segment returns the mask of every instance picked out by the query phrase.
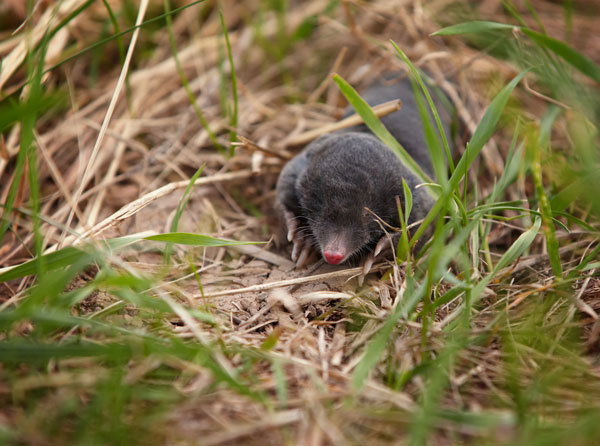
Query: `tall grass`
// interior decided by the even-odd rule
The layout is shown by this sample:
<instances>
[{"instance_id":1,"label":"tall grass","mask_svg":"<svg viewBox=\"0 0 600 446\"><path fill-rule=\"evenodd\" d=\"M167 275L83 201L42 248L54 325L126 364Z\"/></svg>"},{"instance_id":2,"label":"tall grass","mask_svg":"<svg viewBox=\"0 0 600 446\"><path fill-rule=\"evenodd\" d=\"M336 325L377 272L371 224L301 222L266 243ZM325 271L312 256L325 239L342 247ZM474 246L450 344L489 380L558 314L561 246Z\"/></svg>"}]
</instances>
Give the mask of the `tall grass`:
<instances>
[{"instance_id":1,"label":"tall grass","mask_svg":"<svg viewBox=\"0 0 600 446\"><path fill-rule=\"evenodd\" d=\"M177 231L197 180L208 166L195 166L167 233L138 234L94 240L48 252L42 228L44 199L35 134L55 97L44 88L44 75L71 61L88 62L88 50L110 44L123 63L124 39L132 30L121 22L129 5L104 1L108 21L116 34L98 40L46 69L47 46L53 34L87 11L88 1L49 30L40 44L28 48L21 88L0 103L0 130L5 135L19 125L19 152L10 165L13 178L4 195L0 240L21 236L19 218L26 218L33 236L28 261L0 273L0 283L9 295L0 303L0 408L0 438L6 444L129 444L257 442L273 438L280 443L297 444L311 437L318 444L397 444L597 444L600 434L600 382L597 371L597 337L581 329L597 330L599 301L588 289L597 289L600 170L598 127L600 67L570 45L547 35L533 9L529 12L541 30L532 30L507 1L507 10L520 25L486 21L456 24L437 31L436 36L478 34L485 42L490 33L504 33L500 46L516 74L495 93L454 166L450 156L451 135L444 135L428 86L401 44L393 41L387 51L414 79L439 184L434 183L387 132L350 83L337 74L333 81L375 134L394 149L437 198L434 207L410 238L405 230L412 200L399 210L404 231L396 259L404 277L397 286L394 269L314 317L314 307L284 296L262 308L271 318L258 328L230 323L236 316L205 295L202 248L242 245L247 242ZM164 12L142 24L164 21L167 50L175 61L177 76L214 153L224 153L223 142L234 142L243 117L240 92L251 83L237 59L227 7L207 9L227 54L229 71L220 66L220 88L230 95L214 123L200 106L178 54L176 25L188 4L174 9L164 0ZM286 2L264 3L255 17L238 14L235 26L253 28L256 41L247 51L277 65L275 74L286 83L300 82L286 60L296 44L312 45L317 20L312 16L299 22L293 33L285 30L291 13ZM493 138L507 142L507 155L499 178L471 180L469 173ZM347 330L342 363L326 362L328 329L344 319ZM140 271L128 260L165 252L167 261ZM537 115L526 107L530 89L542 90L546 111ZM307 330L319 330L318 349L292 350ZM200 299L176 282L188 273L197 280ZM373 296L387 286L398 291L391 305ZM414 246L429 227L435 235L419 253ZM230 152L219 167L235 168L237 153ZM320 16L326 22L339 7L332 1ZM565 8L566 30L570 29L574 14L570 2ZM274 30L267 30L265 14L275 13ZM185 256L172 255L172 244L184 245ZM28 200L22 200L18 190L28 184ZM293 342L282 347L283 338L291 332ZM198 438L193 429L199 425L206 437ZM190 432L173 430L173 425L190 427ZM231 89L224 87L227 72Z\"/></svg>"}]
</instances>

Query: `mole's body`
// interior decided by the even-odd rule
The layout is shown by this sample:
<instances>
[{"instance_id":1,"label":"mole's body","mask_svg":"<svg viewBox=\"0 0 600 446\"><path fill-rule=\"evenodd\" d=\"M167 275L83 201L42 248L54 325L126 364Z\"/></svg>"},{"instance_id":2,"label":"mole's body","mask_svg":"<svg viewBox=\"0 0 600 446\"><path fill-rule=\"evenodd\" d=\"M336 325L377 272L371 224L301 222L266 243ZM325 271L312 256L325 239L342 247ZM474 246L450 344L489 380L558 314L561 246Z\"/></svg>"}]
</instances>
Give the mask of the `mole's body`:
<instances>
[{"instance_id":1,"label":"mole's body","mask_svg":"<svg viewBox=\"0 0 600 446\"><path fill-rule=\"evenodd\" d=\"M421 182L400 160L395 154L362 124L339 132L322 136L311 143L283 169L277 184L277 204L283 210L288 228L288 240L294 240L294 250L292 256L300 264L304 263L310 247L316 248L328 263L337 264L352 258L358 258L373 251L384 234L380 224L366 208L393 227L400 228L396 199L397 195L404 203L403 178L411 190L413 198L413 207L408 223L422 219L433 205L434 201L424 188L414 188ZM368 89L362 96L372 106L394 99L401 99L403 103L402 109L384 117L380 120L429 176L433 176L433 170L420 119L409 81L405 80L392 85L376 85ZM438 105L448 136L450 116Z\"/></svg>"}]
</instances>

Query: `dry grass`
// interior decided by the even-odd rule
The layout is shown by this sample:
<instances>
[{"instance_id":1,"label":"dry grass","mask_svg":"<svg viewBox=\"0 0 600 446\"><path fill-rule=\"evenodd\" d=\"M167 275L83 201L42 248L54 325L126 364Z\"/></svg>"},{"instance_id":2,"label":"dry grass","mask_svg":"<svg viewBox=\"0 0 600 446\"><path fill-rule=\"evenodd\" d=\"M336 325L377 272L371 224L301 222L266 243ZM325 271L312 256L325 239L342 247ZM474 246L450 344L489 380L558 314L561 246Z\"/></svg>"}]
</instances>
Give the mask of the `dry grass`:
<instances>
[{"instance_id":1,"label":"dry grass","mask_svg":"<svg viewBox=\"0 0 600 446\"><path fill-rule=\"evenodd\" d=\"M363 286L358 286L358 270L317 264L295 271L286 244L276 244L279 229L273 211L275 181L284 163L308 141L331 127L346 105L330 74L336 72L360 89L385 70L406 70L387 42L393 38L417 66L428 71L455 103L469 139L495 92L518 72L511 64L494 59L456 39L431 38L450 1L343 1L329 15L327 2L314 0L289 3L283 16L257 1L221 2L231 43L238 91L238 143L233 157L216 150L182 86L164 25L125 36L125 51L133 57L121 65L115 41L97 53L86 53L46 73L43 90L61 95L64 103L45 113L35 125L44 251L49 252L86 241L140 233L169 232L182 194L195 170L204 165L179 225L179 230L238 240L264 240L267 245L211 248L174 247L173 261L166 267L160 245L122 251L111 259L117 269L156 278L148 294L167 303L173 311L159 329L109 288L96 291L75 306L73 313L131 327L208 345L222 344L213 357L221 369L261 395L258 399L218 384L210 370L193 360L152 354L129 362L121 378L130 387L140 383L175 395L176 404L165 404L164 413L150 410L152 398L123 411L124 425L131 426L147 407L150 413L127 438L159 444L403 444L422 406L428 379L416 367L445 350L448 327L462 316L459 297L438 308L423 340L421 319L416 317L398 325L382 359L358 393L353 390L352 377L368 346L398 304L405 288L404 265L377 264ZM439 410L489 415L493 428L436 416L428 444L509 443L519 437L516 420L525 404L551 419L560 411L563 423L577 419L580 407L600 408L600 371L598 367L600 282L593 274L571 283L571 288L555 287L543 236L538 236L528 252L490 283L471 317L470 337L480 339L455 356L447 387L439 396ZM76 397L84 404L110 374L110 365L82 357L49 362L45 369L0 367L0 429L16 432L23 444L68 444L82 423L51 417L64 431L45 426L44 415ZM230 88L227 53L214 1L184 9L174 17L177 57L203 116L220 143L229 150L229 122L219 92ZM27 73L22 62L28 47L37 43L50 22L57 24L84 1L41 2L35 9L31 33L2 31L0 89L4 95L19 94ZM49 67L99 39L108 17L103 2L96 2L50 40L46 62ZM0 245L0 272L32 259L34 237L32 220L27 212L30 186L21 176L10 227ZM502 170L512 134L499 131L469 174L481 197L489 193ZM0 200L5 204L14 176L21 139L19 124L6 131L0 143ZM597 244L594 233L558 231L565 276ZM527 218L491 222L490 259L497 260L527 227ZM600 43L590 28L598 18L575 11L571 44L599 63ZM29 277L0 284L0 309L6 310L22 303L35 279ZM506 337L542 329L556 333L556 348L538 349L534 338L522 342L518 353L501 348ZM537 121L547 105L531 78L516 100L529 120ZM538 400L519 401L515 387L551 386L553 376L539 374L544 367L561 369L567 377ZM534 1L540 19L555 37L562 37L563 22L558 5ZM507 200L531 196L533 185L523 176L508 190ZM137 22L161 13L161 3L140 1ZM482 1L478 13L502 21L500 1ZM0 339L27 337L34 327L25 321L0 335ZM55 341L86 336L84 328L51 332ZM97 271L90 268L69 286L76 290L93 280ZM23 15L19 1L0 5L0 13ZM311 33L294 39L289 36L303 23L315 25ZM191 310L200 309L213 318L212 325L199 320ZM116 12L122 9L121 1L108 1ZM486 255L481 255L480 274L485 274ZM573 327L581 328L578 339L571 338ZM23 404L33 397L36 409ZM541 307L540 320L530 317Z\"/></svg>"}]
</instances>

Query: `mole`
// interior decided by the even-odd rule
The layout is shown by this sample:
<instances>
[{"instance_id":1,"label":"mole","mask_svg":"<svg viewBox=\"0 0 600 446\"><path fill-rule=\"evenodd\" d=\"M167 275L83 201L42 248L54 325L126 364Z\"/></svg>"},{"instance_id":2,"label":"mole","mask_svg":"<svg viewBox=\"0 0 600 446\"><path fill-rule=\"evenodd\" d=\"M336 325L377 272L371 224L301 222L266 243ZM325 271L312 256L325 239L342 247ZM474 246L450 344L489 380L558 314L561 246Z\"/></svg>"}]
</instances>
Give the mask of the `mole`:
<instances>
[{"instance_id":1,"label":"mole","mask_svg":"<svg viewBox=\"0 0 600 446\"><path fill-rule=\"evenodd\" d=\"M379 255L388 240L381 221L395 228L400 228L396 196L404 206L403 179L407 184L413 196L412 210L408 220L409 224L423 219L435 202L424 187L417 187L422 181L406 167L396 154L375 136L365 125L365 123L319 137L305 147L303 151L286 164L279 177L276 188L276 205L287 227L287 240L293 242L292 258L299 268L305 263L311 252L316 249L328 264L354 263L366 257L364 265L364 275L370 270L375 257ZM371 107L395 99L401 99L403 104L401 109L381 118L382 123L430 177L434 178L432 163L423 130L423 126L409 79L405 78L398 82L380 81L368 88L361 96ZM451 114L437 100L436 106L447 135L450 135ZM351 109L346 111L346 116L352 113Z\"/></svg>"}]
</instances>

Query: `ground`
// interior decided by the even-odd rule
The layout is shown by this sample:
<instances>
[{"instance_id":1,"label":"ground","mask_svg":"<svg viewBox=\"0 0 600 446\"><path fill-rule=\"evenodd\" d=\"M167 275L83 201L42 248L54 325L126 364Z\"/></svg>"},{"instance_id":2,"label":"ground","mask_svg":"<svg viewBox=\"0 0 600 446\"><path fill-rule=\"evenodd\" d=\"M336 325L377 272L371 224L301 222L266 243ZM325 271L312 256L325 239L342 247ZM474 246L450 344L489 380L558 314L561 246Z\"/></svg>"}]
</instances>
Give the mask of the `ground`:
<instances>
[{"instance_id":1,"label":"ground","mask_svg":"<svg viewBox=\"0 0 600 446\"><path fill-rule=\"evenodd\" d=\"M161 19L80 54L103 38L165 12L162 2L111 1L88 4L80 0L39 2L28 25L11 36L25 17L20 2L9 1L0 7L1 21L0 195L7 223L0 247L0 275L32 259L38 234L45 253L95 241L176 231L263 244L208 247L143 240L112 251L95 245L101 256L49 264L43 278L23 273L0 283L0 439L17 444L381 444L595 444L600 437L599 282L597 275L598 197L559 208L555 200L572 180L598 165L598 154L584 155L587 133L577 131L578 122L588 126L592 148L597 140L597 119L564 90L566 76L597 95L595 72L546 47L535 47L520 30L493 35L431 36L444 26L476 19L524 25L566 42L593 65L600 62L600 39L595 31L600 12L594 2L460 2L440 1L172 2L171 9L192 5L175 13L170 24ZM466 213L447 211L427 256L379 262L361 285L358 268L317 264L295 269L273 205L276 179L286 161L342 115L347 102L331 75L337 73L360 91L383 71L409 72L390 39L454 101L459 118L458 153L473 149L489 106L524 67L532 70L513 92L484 147L455 191ZM45 29L54 29L43 60L39 50ZM36 153L18 160L30 135ZM19 44L34 46L30 64ZM202 167L200 175L189 192L190 178ZM35 78L41 59L48 71ZM37 205L41 221L31 216Z\"/></svg>"}]
</instances>

